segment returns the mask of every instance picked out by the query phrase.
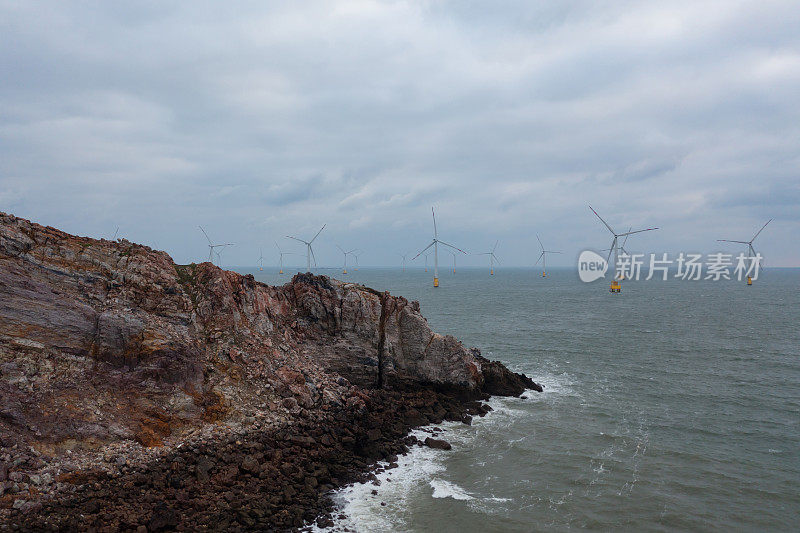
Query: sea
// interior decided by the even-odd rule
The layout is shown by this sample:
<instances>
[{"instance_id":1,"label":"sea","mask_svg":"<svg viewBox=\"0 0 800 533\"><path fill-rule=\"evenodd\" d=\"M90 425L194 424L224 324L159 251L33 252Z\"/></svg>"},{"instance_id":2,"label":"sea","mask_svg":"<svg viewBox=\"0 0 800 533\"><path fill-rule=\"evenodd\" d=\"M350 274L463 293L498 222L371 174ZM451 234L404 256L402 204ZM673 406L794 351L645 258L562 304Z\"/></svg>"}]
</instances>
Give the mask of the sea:
<instances>
[{"instance_id":1,"label":"sea","mask_svg":"<svg viewBox=\"0 0 800 533\"><path fill-rule=\"evenodd\" d=\"M544 385L544 393L529 391L520 398L491 398L492 412L468 425L447 422L438 426L453 448L450 452L418 447L399 459L399 467L379 474L380 485L370 483L347 486L332 494L338 509L334 526L323 531L392 532L511 532L589 530L618 531L798 531L800 527L800 269L769 269L750 286L740 281L685 281L678 279L623 282L621 294L610 294L607 282L582 283L574 269L552 269L545 278L538 269L496 268L492 276L487 269L441 269L439 288L432 287L432 270L362 268L348 271L321 269L317 272L420 301L422 312L436 332L452 335ZM269 284L284 284L290 277L241 268ZM414 430L419 437L429 435L430 427Z\"/></svg>"}]
</instances>

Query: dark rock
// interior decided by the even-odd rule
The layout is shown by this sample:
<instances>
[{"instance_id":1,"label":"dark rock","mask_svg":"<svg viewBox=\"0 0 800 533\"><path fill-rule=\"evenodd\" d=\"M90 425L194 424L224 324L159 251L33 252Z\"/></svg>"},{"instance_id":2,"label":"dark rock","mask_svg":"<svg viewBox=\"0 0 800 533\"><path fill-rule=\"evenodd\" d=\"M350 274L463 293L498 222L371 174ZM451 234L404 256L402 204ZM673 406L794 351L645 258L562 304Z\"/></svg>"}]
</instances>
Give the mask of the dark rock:
<instances>
[{"instance_id":1,"label":"dark rock","mask_svg":"<svg viewBox=\"0 0 800 533\"><path fill-rule=\"evenodd\" d=\"M451 450L452 447L449 442L444 440L427 437L424 442L426 446L436 449L445 450Z\"/></svg>"}]
</instances>

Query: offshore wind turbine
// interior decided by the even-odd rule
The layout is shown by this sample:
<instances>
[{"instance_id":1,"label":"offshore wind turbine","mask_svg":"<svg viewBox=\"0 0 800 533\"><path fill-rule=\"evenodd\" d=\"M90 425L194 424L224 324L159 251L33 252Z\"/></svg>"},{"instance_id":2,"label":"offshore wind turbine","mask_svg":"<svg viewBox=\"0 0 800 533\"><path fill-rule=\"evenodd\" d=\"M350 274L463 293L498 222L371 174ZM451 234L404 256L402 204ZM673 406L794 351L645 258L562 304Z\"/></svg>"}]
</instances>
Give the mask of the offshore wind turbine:
<instances>
[{"instance_id":1,"label":"offshore wind turbine","mask_svg":"<svg viewBox=\"0 0 800 533\"><path fill-rule=\"evenodd\" d=\"M307 263L307 271L310 272L311 268L311 262L312 256L314 259L314 263L316 267L316 260L313 252L312 245L314 241L324 229L327 226L324 224L314 237L310 241L306 241L302 239L292 236L286 236L291 239L296 240L305 244L307 249L306 251Z\"/></svg>"},{"instance_id":2,"label":"offshore wind turbine","mask_svg":"<svg viewBox=\"0 0 800 533\"><path fill-rule=\"evenodd\" d=\"M413 261L427 250L432 247L434 248L434 278L433 283L434 287L439 287L438 270L438 245L441 244L465 254L466 256L466 252L456 247L438 239L438 231L435 218L435 212L432 206L432 212L434 231L433 241L412 259Z\"/></svg>"},{"instance_id":3,"label":"offshore wind turbine","mask_svg":"<svg viewBox=\"0 0 800 533\"><path fill-rule=\"evenodd\" d=\"M452 273L455 274L456 272L456 253L451 250L448 250L449 254L450 252L453 258L453 266Z\"/></svg>"},{"instance_id":4,"label":"offshore wind turbine","mask_svg":"<svg viewBox=\"0 0 800 533\"><path fill-rule=\"evenodd\" d=\"M550 251L545 249L538 235L536 235L541 248L541 253L535 264L537 264L541 259L543 266L542 277L546 277L546 254L551 253L561 254L561 251ZM627 236L625 238L627 241Z\"/></svg>"},{"instance_id":5,"label":"offshore wind turbine","mask_svg":"<svg viewBox=\"0 0 800 533\"><path fill-rule=\"evenodd\" d=\"M729 242L741 244L746 244L748 248L748 258L757 257L757 255L752 245L752 244L758 236L766 227L773 219L769 219L756 233L750 241L744 241L721 239L716 240L719 242ZM752 278L748 275L748 285L752 285ZM761 269L761 261L759 258L759 266Z\"/></svg>"},{"instance_id":6,"label":"offshore wind turbine","mask_svg":"<svg viewBox=\"0 0 800 533\"><path fill-rule=\"evenodd\" d=\"M283 256L286 255L296 255L295 253L289 252L284 252L280 247L276 241L275 245L279 252L279 274L283 274Z\"/></svg>"},{"instance_id":7,"label":"offshore wind turbine","mask_svg":"<svg viewBox=\"0 0 800 533\"><path fill-rule=\"evenodd\" d=\"M344 254L344 259L343 274L347 274L347 256L350 255L354 255L355 258L355 256L354 252L358 251L356 250L358 249L349 250L351 251L346 251L343 249L337 244L337 248Z\"/></svg>"},{"instance_id":8,"label":"offshore wind turbine","mask_svg":"<svg viewBox=\"0 0 800 533\"><path fill-rule=\"evenodd\" d=\"M358 271L359 267L359 261L358 263L359 257L359 256L363 254L363 251L359 251L359 253L354 253L352 254L355 260L355 266L354 270L357 271Z\"/></svg>"},{"instance_id":9,"label":"offshore wind turbine","mask_svg":"<svg viewBox=\"0 0 800 533\"><path fill-rule=\"evenodd\" d=\"M499 263L500 263L494 252L498 246L499 240L498 240L490 252L480 253L475 255L489 255L490 268L489 273L493 276L493 269L495 260Z\"/></svg>"},{"instance_id":10,"label":"offshore wind turbine","mask_svg":"<svg viewBox=\"0 0 800 533\"><path fill-rule=\"evenodd\" d=\"M610 260L613 253L614 257L614 267L616 268L620 247L618 244L619 237L626 237L633 234L660 229L656 227L633 231L617 234L605 220L589 205L589 208L614 236L609 250L609 254L607 258L607 263L611 266Z\"/></svg>"},{"instance_id":11,"label":"offshore wind turbine","mask_svg":"<svg viewBox=\"0 0 800 533\"><path fill-rule=\"evenodd\" d=\"M402 271L405 272L406 268L406 259L408 254L399 254L402 258Z\"/></svg>"},{"instance_id":12,"label":"offshore wind turbine","mask_svg":"<svg viewBox=\"0 0 800 533\"><path fill-rule=\"evenodd\" d=\"M263 271L263 249L260 249L260 256L258 260L258 261L260 265L260 271Z\"/></svg>"},{"instance_id":13,"label":"offshore wind turbine","mask_svg":"<svg viewBox=\"0 0 800 533\"><path fill-rule=\"evenodd\" d=\"M213 263L213 257L216 248L223 248L227 246L232 246L235 244L233 243L213 244L211 240L203 228L200 225L199 228L202 232L206 238L208 242L209 252L209 262Z\"/></svg>"}]
</instances>

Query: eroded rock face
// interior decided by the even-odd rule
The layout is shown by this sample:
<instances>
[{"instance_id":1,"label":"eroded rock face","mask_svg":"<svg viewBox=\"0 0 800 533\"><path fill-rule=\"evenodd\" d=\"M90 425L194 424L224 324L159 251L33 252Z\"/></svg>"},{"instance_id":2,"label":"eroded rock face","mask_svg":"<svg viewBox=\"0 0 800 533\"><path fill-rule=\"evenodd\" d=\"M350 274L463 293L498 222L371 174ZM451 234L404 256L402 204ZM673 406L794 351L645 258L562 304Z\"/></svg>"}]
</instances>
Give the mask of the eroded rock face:
<instances>
[{"instance_id":1,"label":"eroded rock face","mask_svg":"<svg viewBox=\"0 0 800 533\"><path fill-rule=\"evenodd\" d=\"M185 428L232 417L279 415L294 405L307 409L327 402L342 403L351 386L390 387L395 383L428 383L480 392L485 383L484 361L454 338L433 333L415 302L321 276L300 273L285 286L275 287L256 282L253 277L222 270L209 263L176 266L166 253L123 240L111 241L77 237L0 212L0 428L3 440L41 443L43 449L95 445L119 439L134 439L151 446ZM510 373L502 365L492 366L491 383L498 384ZM494 392L518 395L516 388L492 386Z\"/></svg>"}]
</instances>

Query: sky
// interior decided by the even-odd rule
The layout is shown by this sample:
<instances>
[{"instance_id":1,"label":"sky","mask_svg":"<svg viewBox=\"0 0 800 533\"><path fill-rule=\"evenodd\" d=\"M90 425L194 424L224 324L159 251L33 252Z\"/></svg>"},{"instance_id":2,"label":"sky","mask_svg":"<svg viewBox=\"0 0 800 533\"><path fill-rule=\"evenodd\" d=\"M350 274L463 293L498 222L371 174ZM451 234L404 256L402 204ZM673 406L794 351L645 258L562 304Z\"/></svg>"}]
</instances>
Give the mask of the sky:
<instances>
[{"instance_id":1,"label":"sky","mask_svg":"<svg viewBox=\"0 0 800 533\"><path fill-rule=\"evenodd\" d=\"M236 243L223 251L223 265L255 265L262 248L266 264L277 264L275 241L288 252L304 250L286 234L308 239L327 223L314 248L321 266L341 263L337 245L363 250L360 265L399 265L401 252L415 254L432 240L431 206L436 207L440 238L472 253L489 251L497 240L501 266L531 266L539 254L537 233L548 248L565 252L548 260L551 265L574 266L580 250L608 248L611 235L587 207L590 203L617 232L656 225L661 229L632 237L626 248L633 253L741 251L715 239L748 240L770 217L774 219L754 244L769 266L800 266L800 5L795 1L521 1L119 2L49 2L0 0L0 210L79 235L110 238L115 235L168 251L179 264L208 258L202 225L214 241ZM482 266L487 258L471 254L458 264Z\"/></svg>"}]
</instances>

